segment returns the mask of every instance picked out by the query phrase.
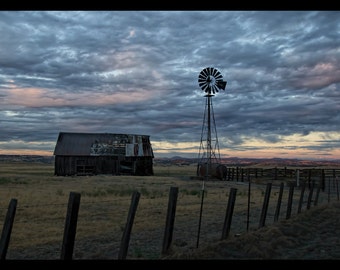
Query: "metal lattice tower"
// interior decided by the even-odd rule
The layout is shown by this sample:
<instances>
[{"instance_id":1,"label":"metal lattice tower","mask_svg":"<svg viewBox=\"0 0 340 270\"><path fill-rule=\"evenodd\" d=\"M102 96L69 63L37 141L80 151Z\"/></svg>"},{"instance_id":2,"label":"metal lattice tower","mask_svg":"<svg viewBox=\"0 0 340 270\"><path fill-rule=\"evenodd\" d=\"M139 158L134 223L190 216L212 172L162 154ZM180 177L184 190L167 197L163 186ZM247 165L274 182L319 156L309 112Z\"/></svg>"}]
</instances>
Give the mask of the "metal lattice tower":
<instances>
[{"instance_id":1,"label":"metal lattice tower","mask_svg":"<svg viewBox=\"0 0 340 270\"><path fill-rule=\"evenodd\" d=\"M218 139L215 120L214 115L212 101L212 95L206 95L206 101L201 136L199 154L199 164L205 164L220 163L220 155L219 148Z\"/></svg>"}]
</instances>

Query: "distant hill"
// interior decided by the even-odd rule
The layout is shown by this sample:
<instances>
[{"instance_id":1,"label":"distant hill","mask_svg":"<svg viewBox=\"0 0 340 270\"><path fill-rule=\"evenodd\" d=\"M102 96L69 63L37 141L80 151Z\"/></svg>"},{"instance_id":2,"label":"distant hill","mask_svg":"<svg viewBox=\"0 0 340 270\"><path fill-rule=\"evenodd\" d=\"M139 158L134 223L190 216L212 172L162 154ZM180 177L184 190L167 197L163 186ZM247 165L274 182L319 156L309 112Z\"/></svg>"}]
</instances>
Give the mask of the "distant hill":
<instances>
[{"instance_id":1,"label":"distant hill","mask_svg":"<svg viewBox=\"0 0 340 270\"><path fill-rule=\"evenodd\" d=\"M304 160L296 159L274 158L245 158L231 157L229 158L221 158L221 163L230 166L237 166L241 167L244 166L265 167L263 166L283 167L287 166L292 167L307 167L328 166L335 167L340 166L340 160ZM183 165L198 164L198 158L186 158L178 156L175 156L170 158L154 158L155 164L172 165L170 164L177 165Z\"/></svg>"},{"instance_id":2,"label":"distant hill","mask_svg":"<svg viewBox=\"0 0 340 270\"><path fill-rule=\"evenodd\" d=\"M314 167L321 166L336 167L340 166L340 160L304 160L296 159L274 158L245 158L232 157L228 158L221 158L221 163L226 165L235 167L236 166L240 167L245 166L262 167L266 166L279 167ZM54 156L27 155L0 155L0 162L30 162L52 164L54 163ZM182 166L194 164L198 163L198 158L187 158L179 156L175 156L170 158L166 157L158 158L154 157L154 164L165 165L178 165Z\"/></svg>"},{"instance_id":3,"label":"distant hill","mask_svg":"<svg viewBox=\"0 0 340 270\"><path fill-rule=\"evenodd\" d=\"M0 162L24 162L41 163L45 163L49 164L50 163L54 163L54 156L49 156L31 155L0 155Z\"/></svg>"}]
</instances>

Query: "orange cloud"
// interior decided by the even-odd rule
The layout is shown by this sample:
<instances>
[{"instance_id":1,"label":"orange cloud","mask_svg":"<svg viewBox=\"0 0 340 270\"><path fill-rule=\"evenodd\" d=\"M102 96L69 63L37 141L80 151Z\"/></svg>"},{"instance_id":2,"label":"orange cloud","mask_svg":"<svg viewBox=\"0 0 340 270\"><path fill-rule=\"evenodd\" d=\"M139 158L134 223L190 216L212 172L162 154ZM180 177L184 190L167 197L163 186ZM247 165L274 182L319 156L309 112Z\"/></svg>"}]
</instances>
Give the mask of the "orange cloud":
<instances>
[{"instance_id":1,"label":"orange cloud","mask_svg":"<svg viewBox=\"0 0 340 270\"><path fill-rule=\"evenodd\" d=\"M148 100L155 96L155 92L143 90L141 91L112 93L94 92L88 92L68 93L70 92L48 90L39 88L13 88L4 93L6 94L5 101L7 105L16 105L30 107L47 107L51 106L55 107L64 106L77 106L106 105L127 103L138 102Z\"/></svg>"}]
</instances>

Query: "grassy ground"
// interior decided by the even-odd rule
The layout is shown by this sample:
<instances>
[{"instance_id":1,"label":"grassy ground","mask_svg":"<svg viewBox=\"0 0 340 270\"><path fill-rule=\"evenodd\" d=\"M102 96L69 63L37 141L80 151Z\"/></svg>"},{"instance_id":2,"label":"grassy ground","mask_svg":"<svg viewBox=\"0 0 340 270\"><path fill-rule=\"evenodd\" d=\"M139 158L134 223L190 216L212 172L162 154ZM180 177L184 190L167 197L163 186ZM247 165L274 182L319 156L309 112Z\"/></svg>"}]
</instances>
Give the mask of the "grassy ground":
<instances>
[{"instance_id":1,"label":"grassy ground","mask_svg":"<svg viewBox=\"0 0 340 270\"><path fill-rule=\"evenodd\" d=\"M266 188L265 184L255 184L250 186L245 182L217 181L203 181L196 178L196 166L154 166L154 176L118 176L106 175L63 177L54 175L54 164L24 163L2 163L0 169L0 225L2 229L10 199L16 198L18 203L8 254L8 258L55 259L59 257L63 236L68 201L70 192L76 192L81 194L75 250L75 258L83 259L90 258L99 259L116 258L130 205L132 192L138 191L141 195L134 223L128 258L159 259L161 249L170 188L175 187L179 188L174 236L172 248L179 251L195 248L198 242L203 243L213 242L220 238L231 187L238 189L231 233L233 235L241 234L248 230L254 230L258 228L262 205ZM273 216L278 196L279 182L270 181L273 185L270 199L271 203L268 212L268 224L273 223ZM297 203L301 194L295 191L293 213L297 212ZM285 219L285 203L283 203L280 219ZM327 195L319 197L320 203L327 202ZM281 201L287 202L288 195L286 191ZM202 212L202 188L205 193ZM201 221L199 214L203 213ZM199 221L201 226L199 231Z\"/></svg>"}]
</instances>

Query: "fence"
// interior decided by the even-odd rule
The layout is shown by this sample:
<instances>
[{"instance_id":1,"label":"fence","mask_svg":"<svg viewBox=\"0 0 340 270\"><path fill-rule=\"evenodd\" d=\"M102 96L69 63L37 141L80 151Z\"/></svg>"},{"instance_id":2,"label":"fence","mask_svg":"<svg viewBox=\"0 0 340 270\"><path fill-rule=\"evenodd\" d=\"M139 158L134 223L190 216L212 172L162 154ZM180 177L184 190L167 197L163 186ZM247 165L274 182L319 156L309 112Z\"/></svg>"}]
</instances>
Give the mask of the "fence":
<instances>
[{"instance_id":1,"label":"fence","mask_svg":"<svg viewBox=\"0 0 340 270\"><path fill-rule=\"evenodd\" d=\"M340 175L340 169L336 169L330 168L326 169L312 168L301 169L301 168L294 169L285 167L283 168L273 167L275 168L253 168L231 167L227 167L226 180L233 181L246 181L248 176L253 179L262 178L266 178L270 179L277 180L288 178L295 179L302 179L306 181L311 182L312 178L317 178L321 179L322 183L326 180L325 179L330 177L335 179L337 175Z\"/></svg>"},{"instance_id":2,"label":"fence","mask_svg":"<svg viewBox=\"0 0 340 270\"><path fill-rule=\"evenodd\" d=\"M149 237L154 232L158 237L159 250L154 243L153 247L160 251L159 257L168 253L174 243L173 237L176 232L182 242L195 240L197 248L200 239L206 239L220 240L228 238L232 230L235 234L250 230L260 228L271 222L276 222L281 218L289 219L295 213L302 213L304 204L307 210L321 203L327 203L335 197L339 201L338 177L332 173L310 174L304 179L296 178L299 174L295 174L295 182L290 182L286 185L282 182L278 185L273 185L274 182L263 184L257 184L251 181L251 176L256 179L256 170L254 174L248 173L242 182L229 182L233 185L229 190L227 206L221 199L218 203L216 198L210 201L204 200L206 191L203 187L199 203L193 202L202 209L206 207L206 203L214 203L216 208L220 208L220 214L226 205L224 216L220 216L217 220L212 218L211 212L207 214L205 219L199 220L198 226L188 214L177 215L178 206L185 209L186 205L178 205L179 187L171 187L169 194L163 234L163 242L159 243L161 227L150 232ZM80 205L81 194L76 192L70 192L64 228L64 233L59 256L60 260L72 260L74 256L76 233L79 222L78 216ZM117 259L124 260L132 256L128 248L137 244L145 248L150 245L149 239L147 243L141 243L137 241L131 242L133 225L137 224L135 219L141 195L137 190L132 195L129 209L121 237ZM7 212L0 241L0 255L2 260L6 259L8 249L10 245L11 234L17 210L17 199L11 199ZM235 211L237 192L241 187L247 191L247 205L246 210ZM264 193L262 207L257 207L251 212L252 193L256 188ZM233 222L246 215L246 228L242 230L241 226L233 228ZM270 200L275 193L276 201ZM321 177L319 179L315 178L316 175ZM189 225L190 231L186 233ZM203 234L203 226L206 234ZM243 224L239 220L238 224ZM181 242L176 244L181 246ZM282 209L286 209L285 213Z\"/></svg>"}]
</instances>

